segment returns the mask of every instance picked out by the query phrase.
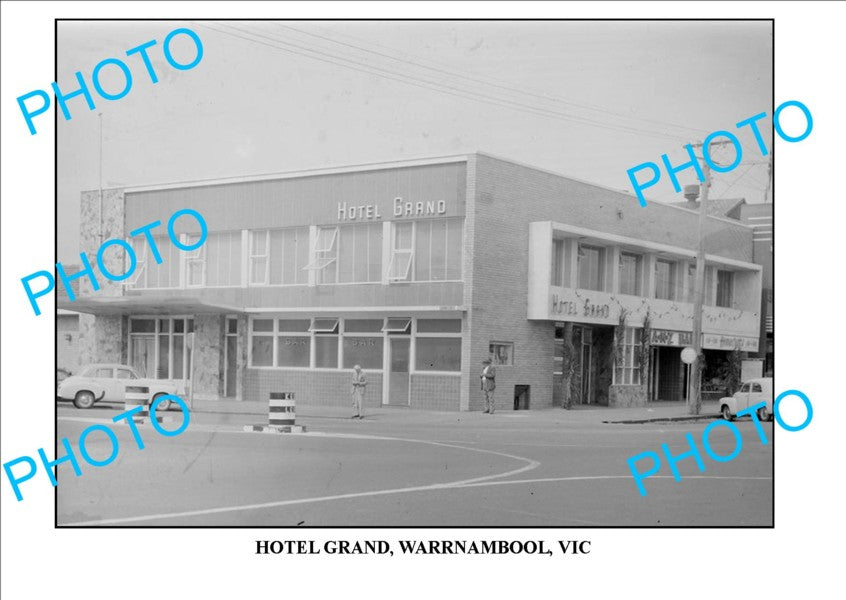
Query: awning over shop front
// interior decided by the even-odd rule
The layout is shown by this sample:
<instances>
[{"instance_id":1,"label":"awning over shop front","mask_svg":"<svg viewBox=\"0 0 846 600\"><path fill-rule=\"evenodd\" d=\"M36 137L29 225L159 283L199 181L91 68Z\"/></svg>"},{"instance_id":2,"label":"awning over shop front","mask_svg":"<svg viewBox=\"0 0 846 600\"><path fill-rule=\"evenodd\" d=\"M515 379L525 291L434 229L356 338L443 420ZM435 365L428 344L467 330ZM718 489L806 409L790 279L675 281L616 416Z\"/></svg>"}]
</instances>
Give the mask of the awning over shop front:
<instances>
[{"instance_id":1,"label":"awning over shop front","mask_svg":"<svg viewBox=\"0 0 846 600\"><path fill-rule=\"evenodd\" d=\"M178 314L200 314L217 313L236 314L245 312L242 308L212 303L194 298L167 296L146 296L99 297L95 296L79 298L75 301L61 300L56 303L57 308L96 315L111 316L134 314L159 314L163 315Z\"/></svg>"}]
</instances>

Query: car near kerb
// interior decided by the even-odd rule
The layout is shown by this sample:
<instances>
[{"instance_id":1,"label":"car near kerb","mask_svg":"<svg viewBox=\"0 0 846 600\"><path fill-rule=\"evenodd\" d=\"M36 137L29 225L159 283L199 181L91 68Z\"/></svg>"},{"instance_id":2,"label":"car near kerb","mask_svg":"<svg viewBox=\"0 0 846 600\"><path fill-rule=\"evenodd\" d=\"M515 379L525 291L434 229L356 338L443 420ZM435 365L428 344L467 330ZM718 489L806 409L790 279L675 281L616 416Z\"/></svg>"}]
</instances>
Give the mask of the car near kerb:
<instances>
[{"instance_id":1,"label":"car near kerb","mask_svg":"<svg viewBox=\"0 0 846 600\"><path fill-rule=\"evenodd\" d=\"M757 416L760 421L772 420L773 416L773 381L772 377L752 379L743 383L738 391L732 396L720 398L720 413L725 420L734 420L738 412L762 402L766 405L757 410Z\"/></svg>"},{"instance_id":2,"label":"car near kerb","mask_svg":"<svg viewBox=\"0 0 846 600\"><path fill-rule=\"evenodd\" d=\"M144 378L132 367L119 364L90 364L81 369L79 374L68 377L59 384L57 394L59 400L72 401L77 408L91 408L96 402L125 402L126 385L149 387L151 403L159 397L167 394L182 395L182 383L174 380ZM157 410L168 410L171 405L171 400L164 400L158 405Z\"/></svg>"}]
</instances>

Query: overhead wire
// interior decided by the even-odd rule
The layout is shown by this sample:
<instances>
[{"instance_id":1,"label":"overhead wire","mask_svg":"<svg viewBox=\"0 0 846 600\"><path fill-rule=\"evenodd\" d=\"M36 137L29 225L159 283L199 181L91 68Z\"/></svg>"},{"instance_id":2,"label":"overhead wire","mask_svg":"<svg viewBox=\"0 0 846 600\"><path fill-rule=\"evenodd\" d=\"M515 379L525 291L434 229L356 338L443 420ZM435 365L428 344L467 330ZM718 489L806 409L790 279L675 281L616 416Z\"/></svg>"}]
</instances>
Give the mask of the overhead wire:
<instances>
[{"instance_id":1,"label":"overhead wire","mask_svg":"<svg viewBox=\"0 0 846 600\"><path fill-rule=\"evenodd\" d=\"M252 37L246 37L225 29L212 27L201 21L197 24L219 33L276 49L281 51L404 83L425 89L432 90L467 99L538 115L616 131L684 142L684 137L663 132L645 130L625 125L599 122L594 119L576 116L537 106L527 104L449 85L444 83L407 75L312 48L306 47L273 37L229 25L224 26Z\"/></svg>"},{"instance_id":2,"label":"overhead wire","mask_svg":"<svg viewBox=\"0 0 846 600\"><path fill-rule=\"evenodd\" d=\"M549 94L533 92L527 89L521 89L499 83L492 79L485 79L443 68L429 66L420 62L422 58L377 44L377 46L388 49L395 54L391 54L376 51L362 46L345 42L326 36L285 25L280 26L295 32L325 40L337 44L345 46L414 66L442 73L451 76L508 91L540 99L563 104L583 109L590 110L625 119L637 120L665 126L670 126L694 132L707 134L707 131L671 122L627 115L619 112L609 110L598 106L574 102ZM403 54L419 59L415 61L398 58L396 54ZM358 39L352 36L345 36L354 39ZM360 43L367 43L360 39Z\"/></svg>"}]
</instances>

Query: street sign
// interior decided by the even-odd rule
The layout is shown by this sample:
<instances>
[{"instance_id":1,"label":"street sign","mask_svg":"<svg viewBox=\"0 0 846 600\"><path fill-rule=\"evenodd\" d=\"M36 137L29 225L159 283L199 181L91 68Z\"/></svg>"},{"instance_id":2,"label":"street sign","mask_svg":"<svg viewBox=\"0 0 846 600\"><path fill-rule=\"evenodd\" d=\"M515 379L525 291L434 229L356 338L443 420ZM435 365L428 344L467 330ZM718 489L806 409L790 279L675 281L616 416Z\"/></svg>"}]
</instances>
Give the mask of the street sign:
<instances>
[{"instance_id":1,"label":"street sign","mask_svg":"<svg viewBox=\"0 0 846 600\"><path fill-rule=\"evenodd\" d=\"M685 347L681 352L681 359L684 363L689 365L694 363L696 359L696 351L691 347Z\"/></svg>"}]
</instances>

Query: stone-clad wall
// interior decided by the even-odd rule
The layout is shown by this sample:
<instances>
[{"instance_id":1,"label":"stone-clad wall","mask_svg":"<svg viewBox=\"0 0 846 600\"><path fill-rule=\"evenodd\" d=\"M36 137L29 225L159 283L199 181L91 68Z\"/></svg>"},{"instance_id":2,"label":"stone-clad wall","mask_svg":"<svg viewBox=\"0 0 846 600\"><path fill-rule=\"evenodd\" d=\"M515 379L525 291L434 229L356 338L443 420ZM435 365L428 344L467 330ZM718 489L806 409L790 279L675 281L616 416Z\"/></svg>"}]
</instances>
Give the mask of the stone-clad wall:
<instances>
[{"instance_id":1,"label":"stone-clad wall","mask_svg":"<svg viewBox=\"0 0 846 600\"><path fill-rule=\"evenodd\" d=\"M198 314L194 316L193 383L195 397L199 399L215 399L223 395L222 380L224 352L223 348L224 338L224 316L217 314Z\"/></svg>"},{"instance_id":2,"label":"stone-clad wall","mask_svg":"<svg viewBox=\"0 0 846 600\"><path fill-rule=\"evenodd\" d=\"M98 250L102 242L111 239L125 239L124 224L124 195L122 189L110 189L102 191L102 210L103 236L100 235L100 191L83 192L81 199L80 238L81 250L89 260L99 285L99 290L94 290L89 277L85 276L77 280L79 297L96 295L102 297L123 296L124 289L120 282L111 281L100 275L96 260ZM79 322L79 356L80 366L95 362L127 363L127 318L118 316L99 316L95 319L93 315L81 314ZM112 247L103 255L105 267L113 274L122 274L125 270L123 251L118 247ZM57 278L57 286L63 285ZM71 276L73 271L65 274Z\"/></svg>"}]
</instances>

